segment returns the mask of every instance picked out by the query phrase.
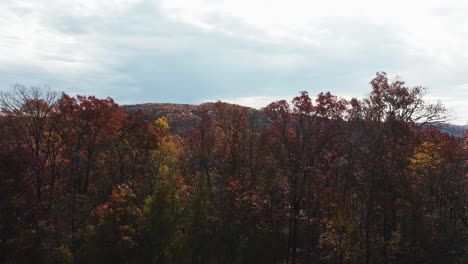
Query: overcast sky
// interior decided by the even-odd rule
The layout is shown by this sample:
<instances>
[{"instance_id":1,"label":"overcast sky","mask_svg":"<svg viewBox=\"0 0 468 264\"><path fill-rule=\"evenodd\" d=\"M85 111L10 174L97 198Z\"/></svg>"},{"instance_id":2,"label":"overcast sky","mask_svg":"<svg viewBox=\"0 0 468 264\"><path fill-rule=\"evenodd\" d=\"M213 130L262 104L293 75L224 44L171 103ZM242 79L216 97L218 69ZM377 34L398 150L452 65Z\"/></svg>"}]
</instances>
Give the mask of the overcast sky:
<instances>
[{"instance_id":1,"label":"overcast sky","mask_svg":"<svg viewBox=\"0 0 468 264\"><path fill-rule=\"evenodd\" d=\"M155 102L196 103L220 100L261 108L273 100L291 98L304 89L314 95L324 90L343 97L364 97L371 91L369 83L377 71L385 71L392 77L399 75L410 86L420 85L429 88L428 101L441 100L453 113L453 123L466 124L468 117L468 67L468 1L450 0L335 1L290 0L286 1L240 0L113 0L0 0L0 89L7 89L16 82L28 85L49 85L52 89L74 94L95 95L99 97L111 96L120 104Z\"/></svg>"}]
</instances>

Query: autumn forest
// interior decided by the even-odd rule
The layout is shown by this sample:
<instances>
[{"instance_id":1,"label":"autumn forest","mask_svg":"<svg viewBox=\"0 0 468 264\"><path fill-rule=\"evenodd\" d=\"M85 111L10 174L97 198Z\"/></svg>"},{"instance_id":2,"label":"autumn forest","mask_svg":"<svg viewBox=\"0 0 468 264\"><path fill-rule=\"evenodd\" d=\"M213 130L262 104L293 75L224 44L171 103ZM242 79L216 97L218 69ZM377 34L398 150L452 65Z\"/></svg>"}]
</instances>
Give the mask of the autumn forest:
<instances>
[{"instance_id":1,"label":"autumn forest","mask_svg":"<svg viewBox=\"0 0 468 264\"><path fill-rule=\"evenodd\" d=\"M74 96L41 88L15 85L0 95L0 263L186 263L190 264L245 263L342 263L362 264L383 263L468 263L468 132L462 128L452 133L446 131L444 122L451 118L443 105L424 101L426 90L422 87L409 87L400 79L389 79L383 71L370 81L369 94L363 98L346 100L327 93L312 95L304 90L292 99L276 101L259 110L219 101L191 107L184 115L165 105L170 114L152 112L148 105L120 106L110 98L100 99L93 96Z\"/></svg>"}]
</instances>

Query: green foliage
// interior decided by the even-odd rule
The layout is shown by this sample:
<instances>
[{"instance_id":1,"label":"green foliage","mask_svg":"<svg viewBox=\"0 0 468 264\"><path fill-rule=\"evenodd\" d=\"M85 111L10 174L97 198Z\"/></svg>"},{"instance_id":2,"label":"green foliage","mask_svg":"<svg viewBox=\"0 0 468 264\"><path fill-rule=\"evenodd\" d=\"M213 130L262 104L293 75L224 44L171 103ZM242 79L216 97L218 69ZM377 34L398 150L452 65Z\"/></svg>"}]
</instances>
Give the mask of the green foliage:
<instances>
[{"instance_id":1,"label":"green foliage","mask_svg":"<svg viewBox=\"0 0 468 264\"><path fill-rule=\"evenodd\" d=\"M181 203L177 191L171 182L170 179L163 179L156 184L153 194L146 200L144 209L142 222L143 226L143 235L146 245L142 245L145 249L144 260L153 263L170 263L175 257L176 252L180 249L182 234L180 228L180 217Z\"/></svg>"},{"instance_id":2,"label":"green foliage","mask_svg":"<svg viewBox=\"0 0 468 264\"><path fill-rule=\"evenodd\" d=\"M199 263L204 263L209 259L213 249L213 245L207 241L213 241L216 235L215 230L216 229L213 216L214 212L214 209L210 198L212 194L207 187L206 181L202 179L199 185L198 191L190 201L184 211L183 223L184 233L182 247L180 253L182 258L187 259L192 259Z\"/></svg>"}]
</instances>

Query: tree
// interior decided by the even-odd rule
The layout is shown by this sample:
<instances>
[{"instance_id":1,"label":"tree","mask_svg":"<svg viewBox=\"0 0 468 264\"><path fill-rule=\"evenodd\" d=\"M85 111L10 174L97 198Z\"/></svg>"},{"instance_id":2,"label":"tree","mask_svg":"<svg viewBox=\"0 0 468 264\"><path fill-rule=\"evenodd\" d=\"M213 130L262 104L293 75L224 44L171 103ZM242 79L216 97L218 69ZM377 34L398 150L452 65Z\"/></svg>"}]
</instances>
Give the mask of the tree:
<instances>
[{"instance_id":1,"label":"tree","mask_svg":"<svg viewBox=\"0 0 468 264\"><path fill-rule=\"evenodd\" d=\"M272 103L263 110L271 122L270 128L272 133L278 141L280 148L277 150L276 157L281 160L284 165L284 171L288 178L289 198L290 203L288 237L288 262L296 263L297 256L297 246L299 222L299 216L303 206L304 197L307 196L309 202L313 194L311 188L304 188L305 186L312 187L313 182L310 177L318 176L313 174L316 160L319 155L327 151L326 146L327 142L337 135L340 131L330 129L334 124L342 119L346 105L346 101L340 100L328 93L324 94L320 93L315 100L316 104L313 103L307 92L301 92L301 95L294 98L292 102L292 107L284 100Z\"/></svg>"},{"instance_id":2,"label":"tree","mask_svg":"<svg viewBox=\"0 0 468 264\"><path fill-rule=\"evenodd\" d=\"M176 190L169 179L161 179L156 185L153 194L146 200L143 219L143 230L145 230L146 246L144 246L145 252L143 255L143 261L155 263L173 263L177 258L177 251L180 250L182 237L181 237L179 216L180 210L180 199Z\"/></svg>"},{"instance_id":3,"label":"tree","mask_svg":"<svg viewBox=\"0 0 468 264\"><path fill-rule=\"evenodd\" d=\"M94 225L89 225L86 240L81 250L80 262L95 263L120 263L135 260L138 247L143 245L138 245L138 225L141 221L142 211L137 205L135 194L128 184L119 184L113 188L112 194L108 202L95 208L91 214L95 220Z\"/></svg>"},{"instance_id":4,"label":"tree","mask_svg":"<svg viewBox=\"0 0 468 264\"><path fill-rule=\"evenodd\" d=\"M0 92L0 105L2 108L2 113L8 117L9 125L12 129L16 138L28 147L29 147L34 155L34 161L39 162L43 167L49 157L51 144L44 144L46 139L47 134L51 134L54 129L49 117L53 111L58 98L56 93L47 88L33 87L28 88L20 84L15 84L9 92ZM41 199L43 180L38 170L35 174L36 196Z\"/></svg>"},{"instance_id":5,"label":"tree","mask_svg":"<svg viewBox=\"0 0 468 264\"><path fill-rule=\"evenodd\" d=\"M29 149L17 144L13 141L11 145L0 148L0 232L1 236L0 241L0 261L7 263L26 263L35 260L40 261L45 258L40 253L43 246L41 243L41 227L40 222L44 220L44 211L35 192L35 178L39 174L44 174L43 167L36 163L34 155ZM4 140L9 135L1 134Z\"/></svg>"},{"instance_id":6,"label":"tree","mask_svg":"<svg viewBox=\"0 0 468 264\"><path fill-rule=\"evenodd\" d=\"M422 98L425 93L425 89L421 87L408 88L403 81L396 79L393 83L389 81L385 73L377 73L376 77L370 82L373 88L370 96L362 101L352 100L350 113L351 121L356 125L355 133L365 138L357 142L362 150L363 158L369 163L363 172L366 176L364 183L366 187L367 206L365 230L366 263L375 262L372 258L372 240L379 240L383 237L383 242L379 244L374 243L374 247L381 249L382 263L389 263L389 247L397 227L398 220L396 218L398 214L396 205L402 198L401 188L408 174L408 167L416 142L415 134L418 128L444 119L445 109L439 104L426 104ZM380 229L380 235L373 239L373 229ZM377 222L382 228L374 226Z\"/></svg>"}]
</instances>

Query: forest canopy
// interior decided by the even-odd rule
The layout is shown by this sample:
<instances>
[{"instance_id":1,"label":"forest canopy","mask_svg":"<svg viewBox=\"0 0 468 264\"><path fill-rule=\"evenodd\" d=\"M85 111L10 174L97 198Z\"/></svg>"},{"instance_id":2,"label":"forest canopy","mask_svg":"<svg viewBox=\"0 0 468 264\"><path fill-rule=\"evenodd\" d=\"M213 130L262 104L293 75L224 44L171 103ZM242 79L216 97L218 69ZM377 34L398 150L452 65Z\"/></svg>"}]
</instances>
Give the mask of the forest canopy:
<instances>
[{"instance_id":1,"label":"forest canopy","mask_svg":"<svg viewBox=\"0 0 468 264\"><path fill-rule=\"evenodd\" d=\"M424 101L424 87L409 87L400 79L391 80L381 71L370 81L371 91L366 98L346 100L327 92L312 96L304 90L290 101L280 99L259 110L219 101L194 107L187 114L172 104L165 107L172 110L158 118L144 108L120 106L111 98L101 99L91 96L72 96L42 88L16 85L0 96L0 263L331 263L468 263L468 181L467 174L468 142L466 129L450 135L441 128L447 118L447 111L440 103L432 104Z\"/></svg>"}]
</instances>

